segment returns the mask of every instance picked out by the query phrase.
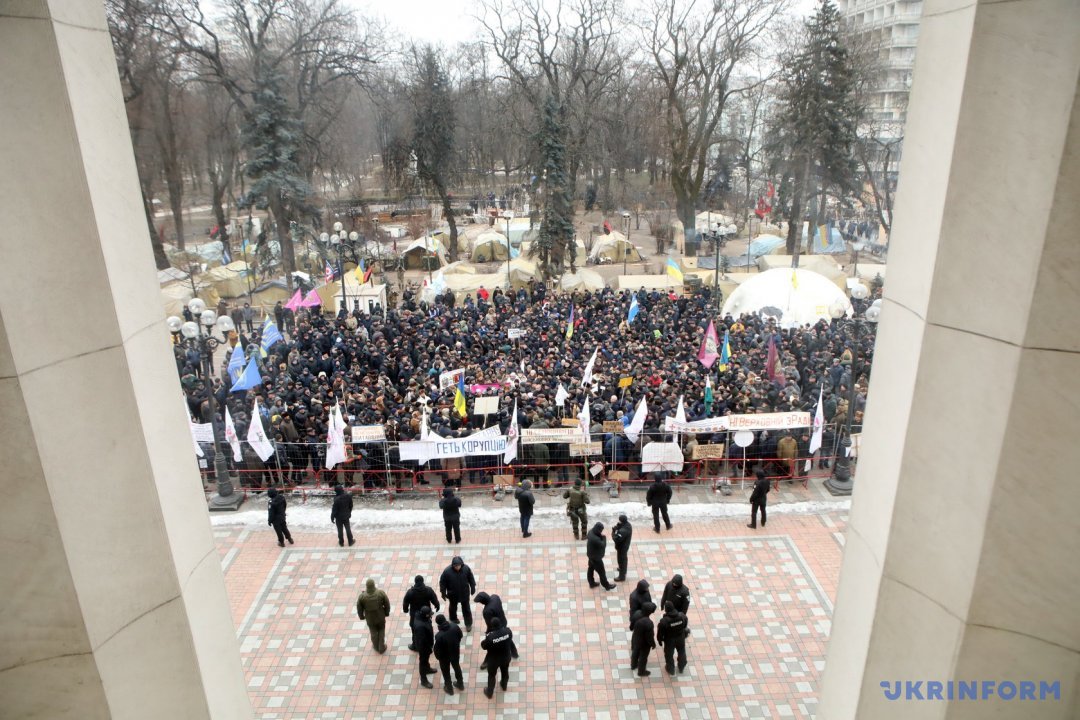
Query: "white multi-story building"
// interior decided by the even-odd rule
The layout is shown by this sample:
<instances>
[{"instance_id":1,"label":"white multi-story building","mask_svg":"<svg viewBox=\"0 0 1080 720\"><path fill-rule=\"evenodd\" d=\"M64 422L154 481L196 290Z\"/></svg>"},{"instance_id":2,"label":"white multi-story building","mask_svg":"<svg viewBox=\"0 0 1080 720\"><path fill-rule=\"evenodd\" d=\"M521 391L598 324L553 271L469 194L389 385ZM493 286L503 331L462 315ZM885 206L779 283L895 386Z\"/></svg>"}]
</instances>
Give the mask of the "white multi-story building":
<instances>
[{"instance_id":1,"label":"white multi-story building","mask_svg":"<svg viewBox=\"0 0 1080 720\"><path fill-rule=\"evenodd\" d=\"M874 119L884 131L891 124L899 134L906 119L907 101L913 70L923 0L838 0L838 8L856 33L865 34L879 51L885 75L877 89L871 111Z\"/></svg>"}]
</instances>

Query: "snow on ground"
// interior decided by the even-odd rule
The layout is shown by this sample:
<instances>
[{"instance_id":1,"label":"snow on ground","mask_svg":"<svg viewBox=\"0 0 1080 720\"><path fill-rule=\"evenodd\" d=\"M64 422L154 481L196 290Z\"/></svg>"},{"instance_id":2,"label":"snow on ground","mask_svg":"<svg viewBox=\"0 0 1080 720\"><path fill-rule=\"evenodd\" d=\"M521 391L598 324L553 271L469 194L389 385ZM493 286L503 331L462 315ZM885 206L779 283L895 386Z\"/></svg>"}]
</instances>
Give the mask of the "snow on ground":
<instances>
[{"instance_id":1,"label":"snow on ground","mask_svg":"<svg viewBox=\"0 0 1080 720\"><path fill-rule=\"evenodd\" d=\"M400 507L366 508L358 501L352 515L352 527L376 528L387 530L407 530L421 528L443 528L442 512L438 508L424 509ZM465 495L461 515L462 527L518 528L519 524L518 504L510 497L503 501L507 505L498 508L469 507L470 498ZM743 503L682 503L669 505L669 512L675 524L683 520L705 520L748 516L750 505ZM328 499L313 498L304 504L291 497L286 518L291 529L325 529L332 526L330 519L330 503ZM600 521L610 528L621 514L626 514L632 523L652 524L651 509L641 501L600 503L591 504L589 510L590 522ZM248 500L242 511L234 513L211 513L211 522L216 527L246 526L250 527L265 526L267 521L265 499ZM813 501L768 505L768 514L816 514L850 509L850 498L832 501ZM531 526L542 528L561 527L568 522L563 504L558 506L536 508Z\"/></svg>"}]
</instances>

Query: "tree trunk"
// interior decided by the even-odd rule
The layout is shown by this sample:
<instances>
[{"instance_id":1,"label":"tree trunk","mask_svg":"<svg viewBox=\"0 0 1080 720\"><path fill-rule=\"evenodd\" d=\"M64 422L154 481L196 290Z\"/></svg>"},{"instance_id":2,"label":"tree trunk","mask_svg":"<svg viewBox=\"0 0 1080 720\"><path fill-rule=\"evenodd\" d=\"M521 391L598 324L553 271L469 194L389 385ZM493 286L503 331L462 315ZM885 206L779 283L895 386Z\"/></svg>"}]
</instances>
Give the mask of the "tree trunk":
<instances>
[{"instance_id":1,"label":"tree trunk","mask_svg":"<svg viewBox=\"0 0 1080 720\"><path fill-rule=\"evenodd\" d=\"M296 269L295 258L288 215L280 199L280 188L271 188L268 194L270 212L275 222L277 239L279 243L282 262L285 272L288 289L293 290L293 278L292 274Z\"/></svg>"},{"instance_id":2,"label":"tree trunk","mask_svg":"<svg viewBox=\"0 0 1080 720\"><path fill-rule=\"evenodd\" d=\"M151 205L144 191L143 196L143 204L145 217L154 255L155 263L158 270L162 270L171 267L170 261L165 251L159 235L155 228L152 214Z\"/></svg>"},{"instance_id":3,"label":"tree trunk","mask_svg":"<svg viewBox=\"0 0 1080 720\"><path fill-rule=\"evenodd\" d=\"M792 267L798 267L798 258L801 247L801 235L806 189L809 179L810 162L808 157L804 162L803 167L800 171L800 176L796 180L793 190L791 207L789 211L789 224L786 242L786 250L792 257Z\"/></svg>"},{"instance_id":4,"label":"tree trunk","mask_svg":"<svg viewBox=\"0 0 1080 720\"><path fill-rule=\"evenodd\" d=\"M440 198L445 216L449 227L450 235L450 246L448 250L448 258L450 262L456 262L458 259L458 232L456 219L452 210L451 197L447 190L445 183L440 179L436 179L435 183L435 188ZM507 238L508 246L508 261L509 259L509 237Z\"/></svg>"}]
</instances>

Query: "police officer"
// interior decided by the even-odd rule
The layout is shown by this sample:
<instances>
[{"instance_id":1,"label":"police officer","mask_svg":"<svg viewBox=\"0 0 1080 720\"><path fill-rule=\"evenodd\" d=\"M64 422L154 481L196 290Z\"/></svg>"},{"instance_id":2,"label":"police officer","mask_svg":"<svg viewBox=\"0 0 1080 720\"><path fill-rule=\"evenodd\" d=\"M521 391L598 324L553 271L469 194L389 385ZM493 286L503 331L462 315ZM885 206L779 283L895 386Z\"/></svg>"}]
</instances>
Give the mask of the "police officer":
<instances>
[{"instance_id":1,"label":"police officer","mask_svg":"<svg viewBox=\"0 0 1080 720\"><path fill-rule=\"evenodd\" d=\"M633 625L631 644L631 669L636 670L638 675L644 677L652 674L647 668L649 652L657 646L654 637L654 624L650 617L656 609L655 604L649 602L644 604L639 612L639 616Z\"/></svg>"},{"instance_id":2,"label":"police officer","mask_svg":"<svg viewBox=\"0 0 1080 720\"><path fill-rule=\"evenodd\" d=\"M606 550L607 539L602 533L604 525L598 521L588 533L587 542L587 552L588 562L587 579L591 589L601 585L607 590L613 590L617 585L608 582L603 560ZM595 579L595 573L599 573L599 584Z\"/></svg>"},{"instance_id":3,"label":"police officer","mask_svg":"<svg viewBox=\"0 0 1080 720\"><path fill-rule=\"evenodd\" d=\"M506 627L501 619L495 617L492 621L492 628L481 642L481 647L488 652L488 681L484 693L489 699L493 697L497 673L500 675L500 687L505 691L508 686L508 673L512 655L516 653L512 631Z\"/></svg>"},{"instance_id":4,"label":"police officer","mask_svg":"<svg viewBox=\"0 0 1080 720\"><path fill-rule=\"evenodd\" d=\"M759 467L754 470L756 478L753 491L750 497L751 509L751 521L746 527L756 530L757 524L757 514L760 509L761 521L762 528L766 525L766 515L767 495L771 488L770 483L763 469Z\"/></svg>"},{"instance_id":5,"label":"police officer","mask_svg":"<svg viewBox=\"0 0 1080 720\"><path fill-rule=\"evenodd\" d=\"M666 608L666 605L669 601L673 603L677 611L686 614L688 610L690 602L690 591L683 581L683 577L679 574L675 574L672 578L665 586L661 600L661 606Z\"/></svg>"},{"instance_id":6,"label":"police officer","mask_svg":"<svg viewBox=\"0 0 1080 720\"><path fill-rule=\"evenodd\" d=\"M667 601L664 606L666 612L657 625L656 641L664 648L665 668L668 674L675 674L675 666L674 657L677 650L678 655L678 672L683 672L687 664L685 645L685 640L689 629L686 615L678 610L672 601Z\"/></svg>"},{"instance_id":7,"label":"police officer","mask_svg":"<svg viewBox=\"0 0 1080 720\"><path fill-rule=\"evenodd\" d=\"M353 499L351 493L346 492L343 486L339 483L334 487L335 495L332 507L331 520L336 526L340 546L344 546L345 537L347 536L349 546L353 546L355 542L351 526L351 516L353 509Z\"/></svg>"},{"instance_id":8,"label":"police officer","mask_svg":"<svg viewBox=\"0 0 1080 720\"><path fill-rule=\"evenodd\" d=\"M567 514L571 520L575 538L584 540L587 536L587 505L591 502L587 491L583 490L581 480L577 479L574 483L574 487L565 491L563 497L568 500L567 507Z\"/></svg>"},{"instance_id":9,"label":"police officer","mask_svg":"<svg viewBox=\"0 0 1080 720\"><path fill-rule=\"evenodd\" d=\"M439 663L444 683L444 692L453 696L455 687L459 690L464 690L463 674L460 665L460 647L463 637L462 632L458 625L450 623L441 613L435 618L438 631L434 639L434 654ZM451 668L456 676L456 681L451 685Z\"/></svg>"},{"instance_id":10,"label":"police officer","mask_svg":"<svg viewBox=\"0 0 1080 720\"><path fill-rule=\"evenodd\" d=\"M440 603L434 589L426 585L422 575L416 575L414 581L414 585L405 593L403 601L403 612L409 615L410 627L422 608L426 607L430 609L440 610ZM415 643L409 645L409 650L416 651Z\"/></svg>"},{"instance_id":11,"label":"police officer","mask_svg":"<svg viewBox=\"0 0 1080 720\"><path fill-rule=\"evenodd\" d=\"M617 582L625 581L628 564L628 552L632 538L632 525L630 524L626 515L623 514L619 516L619 521L614 527L612 533L612 537L616 551L618 575L613 579Z\"/></svg>"},{"instance_id":12,"label":"police officer","mask_svg":"<svg viewBox=\"0 0 1080 720\"><path fill-rule=\"evenodd\" d=\"M277 543L279 547L284 547L286 539L291 544L295 544L287 525L286 516L287 502L285 496L272 487L268 491L268 525L273 527L277 536Z\"/></svg>"},{"instance_id":13,"label":"police officer","mask_svg":"<svg viewBox=\"0 0 1080 720\"><path fill-rule=\"evenodd\" d=\"M432 625L432 610L428 607L423 607L413 621L413 633L414 643L419 654L419 666L420 686L427 688L433 688L432 683L428 680L427 676L437 671L429 664L434 645L434 631Z\"/></svg>"}]
</instances>

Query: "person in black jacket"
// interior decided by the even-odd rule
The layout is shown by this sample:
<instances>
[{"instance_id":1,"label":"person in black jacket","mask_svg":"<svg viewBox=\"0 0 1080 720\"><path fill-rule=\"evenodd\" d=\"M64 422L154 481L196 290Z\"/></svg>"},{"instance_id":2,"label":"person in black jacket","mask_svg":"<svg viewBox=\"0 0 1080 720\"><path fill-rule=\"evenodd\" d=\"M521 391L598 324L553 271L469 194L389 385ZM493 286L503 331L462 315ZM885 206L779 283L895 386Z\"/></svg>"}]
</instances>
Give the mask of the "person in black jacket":
<instances>
[{"instance_id":1,"label":"person in black jacket","mask_svg":"<svg viewBox=\"0 0 1080 720\"><path fill-rule=\"evenodd\" d=\"M531 490L531 482L525 479L515 491L514 495L518 502L520 517L520 524L523 538L528 538L533 534L529 531L529 527L533 513L535 503L535 499Z\"/></svg>"},{"instance_id":2,"label":"person in black jacket","mask_svg":"<svg viewBox=\"0 0 1080 720\"><path fill-rule=\"evenodd\" d=\"M445 488L443 491L443 497L439 502L439 506L442 511L444 521L446 540L448 543L452 543L452 535L457 544L461 542L460 524L460 510L462 503L460 498L456 497L452 488Z\"/></svg>"},{"instance_id":3,"label":"person in black jacket","mask_svg":"<svg viewBox=\"0 0 1080 720\"><path fill-rule=\"evenodd\" d=\"M587 538L587 552L588 562L587 579L591 589L601 585L607 590L615 589L616 585L608 582L603 560L606 549L607 538L602 534L604 527L602 523L597 522L589 532ZM595 573L599 574L599 584L595 579Z\"/></svg>"},{"instance_id":4,"label":"person in black jacket","mask_svg":"<svg viewBox=\"0 0 1080 720\"><path fill-rule=\"evenodd\" d=\"M434 654L439 663L444 683L444 690L447 694L454 695L454 686L459 690L464 690L463 674L459 663L460 657L460 647L463 637L461 629L455 624L450 623L441 613L435 618L438 631L434 639ZM451 668L456 676L456 681L451 685Z\"/></svg>"},{"instance_id":5,"label":"person in black jacket","mask_svg":"<svg viewBox=\"0 0 1080 720\"><path fill-rule=\"evenodd\" d=\"M645 604L652 602L649 588L649 584L647 580L642 579L638 583L635 589L631 594L629 598L630 628L632 630L636 619L635 614L639 612Z\"/></svg>"},{"instance_id":6,"label":"person in black jacket","mask_svg":"<svg viewBox=\"0 0 1080 720\"><path fill-rule=\"evenodd\" d=\"M672 578L665 586L661 600L661 605L666 609L666 605L669 601L673 603L677 611L684 614L688 612L690 601L690 592L683 581L683 577L679 574L675 574Z\"/></svg>"},{"instance_id":7,"label":"person in black jacket","mask_svg":"<svg viewBox=\"0 0 1080 720\"><path fill-rule=\"evenodd\" d=\"M650 617L656 609L655 604L649 602L644 604L640 611L640 615L633 625L631 644L631 669L636 670L639 676L647 676L651 674L647 667L649 652L657 646L654 637L654 625Z\"/></svg>"},{"instance_id":8,"label":"person in black jacket","mask_svg":"<svg viewBox=\"0 0 1080 720\"><path fill-rule=\"evenodd\" d=\"M283 494L279 493L276 489L271 487L268 491L268 525L272 526L276 533L278 541L278 546L284 547L286 539L291 544L295 544L287 526L286 517L286 512L287 502Z\"/></svg>"},{"instance_id":9,"label":"person in black jacket","mask_svg":"<svg viewBox=\"0 0 1080 720\"><path fill-rule=\"evenodd\" d=\"M756 478L754 488L750 497L751 509L751 521L746 527L756 530L757 524L757 512L760 510L762 528L766 525L766 513L767 495L771 488L769 480L766 478L764 470L759 467L754 470Z\"/></svg>"},{"instance_id":10,"label":"person in black jacket","mask_svg":"<svg viewBox=\"0 0 1080 720\"><path fill-rule=\"evenodd\" d=\"M513 634L503 623L500 619L494 618L492 624L492 628L481 642L481 647L488 652L488 681L484 693L489 699L493 697L497 673L500 675L500 683L502 690L506 691L508 684L508 673L513 651Z\"/></svg>"},{"instance_id":11,"label":"person in black jacket","mask_svg":"<svg viewBox=\"0 0 1080 720\"><path fill-rule=\"evenodd\" d=\"M482 613L483 618L485 622L485 628L486 632L490 632L493 628L493 622L497 619L501 621L503 627L508 627L508 623L505 615L501 598L498 594L494 594L490 595L485 592L478 592L474 598L474 601L484 606ZM487 669L489 662L487 657L480 666L481 670ZM516 659L517 655L516 646L512 650L512 657Z\"/></svg>"},{"instance_id":12,"label":"person in black jacket","mask_svg":"<svg viewBox=\"0 0 1080 720\"><path fill-rule=\"evenodd\" d=\"M443 598L448 600L450 606L449 613L451 622L457 623L457 610L460 605L467 633L472 629L472 616L469 599L476 591L475 579L470 568L465 564L460 556L454 556L451 565L444 570L440 578L440 593Z\"/></svg>"},{"instance_id":13,"label":"person in black jacket","mask_svg":"<svg viewBox=\"0 0 1080 720\"><path fill-rule=\"evenodd\" d=\"M612 536L617 556L618 575L613 579L617 582L625 581L628 564L628 552L632 538L632 525L630 524L626 515L623 514L619 516L619 522L613 527Z\"/></svg>"},{"instance_id":14,"label":"person in black jacket","mask_svg":"<svg viewBox=\"0 0 1080 720\"><path fill-rule=\"evenodd\" d=\"M432 612L430 608L423 607L413 621L413 633L414 643L419 654L419 665L420 685L426 688L433 688L432 683L428 680L427 676L437 671L430 666L430 659L434 644L434 631L432 627Z\"/></svg>"},{"instance_id":15,"label":"person in black jacket","mask_svg":"<svg viewBox=\"0 0 1080 720\"><path fill-rule=\"evenodd\" d=\"M652 508L655 533L660 533L660 517L662 516L667 529L671 530L673 526L669 518L667 507L673 495L672 488L664 480L660 473L655 473L654 482L649 486L646 496L646 504Z\"/></svg>"},{"instance_id":16,"label":"person in black jacket","mask_svg":"<svg viewBox=\"0 0 1080 720\"><path fill-rule=\"evenodd\" d=\"M331 521L336 524L339 542L339 546L344 546L345 535L347 535L349 545L353 546L355 542L351 527L351 516L353 509L353 499L351 493L346 492L343 486L339 482L335 487L335 497L333 503L331 515Z\"/></svg>"},{"instance_id":17,"label":"person in black jacket","mask_svg":"<svg viewBox=\"0 0 1080 720\"><path fill-rule=\"evenodd\" d=\"M413 622L422 609L426 607L430 609L433 607L436 611L440 609L440 604L437 596L433 588L426 586L422 575L417 575L414 580L414 586L405 593L403 601L403 612L409 615L411 628ZM415 643L409 645L409 650L417 651Z\"/></svg>"},{"instance_id":18,"label":"person in black jacket","mask_svg":"<svg viewBox=\"0 0 1080 720\"><path fill-rule=\"evenodd\" d=\"M678 672L683 672L687 664L685 642L689 629L686 615L678 610L672 602L668 601L664 605L665 613L657 625L657 632L656 639L660 646L664 648L665 668L668 674L675 674L675 653L678 652Z\"/></svg>"}]
</instances>

